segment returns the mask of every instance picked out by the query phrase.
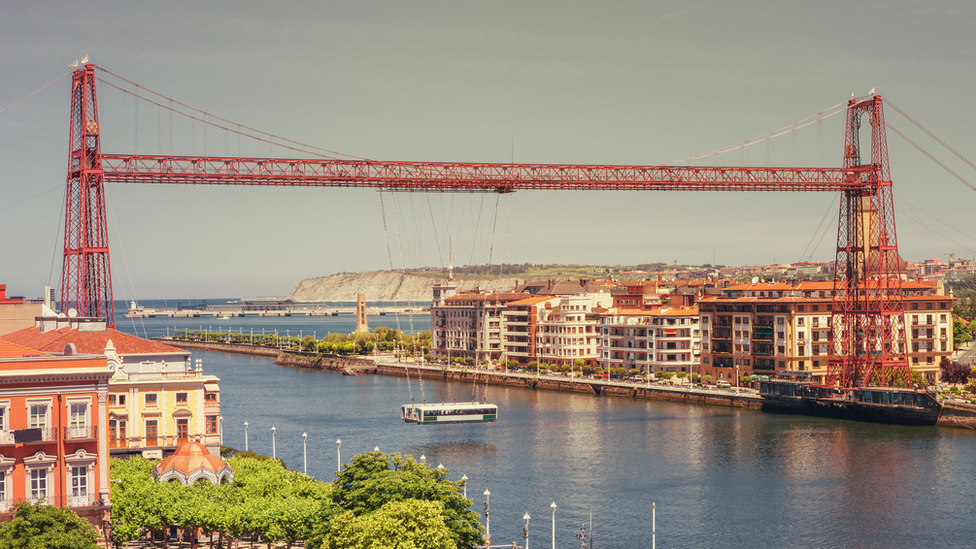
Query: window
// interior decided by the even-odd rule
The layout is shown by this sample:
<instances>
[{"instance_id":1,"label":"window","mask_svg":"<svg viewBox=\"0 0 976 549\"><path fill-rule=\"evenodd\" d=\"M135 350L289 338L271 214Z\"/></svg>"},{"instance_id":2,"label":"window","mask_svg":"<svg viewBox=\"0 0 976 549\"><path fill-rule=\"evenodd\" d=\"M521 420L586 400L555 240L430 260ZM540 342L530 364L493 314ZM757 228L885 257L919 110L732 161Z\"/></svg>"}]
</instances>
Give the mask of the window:
<instances>
[{"instance_id":1,"label":"window","mask_svg":"<svg viewBox=\"0 0 976 549\"><path fill-rule=\"evenodd\" d=\"M157 395L155 394L146 394L145 397L145 405L148 406L156 406L157 402Z\"/></svg>"},{"instance_id":2,"label":"window","mask_svg":"<svg viewBox=\"0 0 976 549\"><path fill-rule=\"evenodd\" d=\"M8 431L7 420L7 409L5 405L0 405L0 431ZM2 501L2 498L0 498L0 501Z\"/></svg>"},{"instance_id":3,"label":"window","mask_svg":"<svg viewBox=\"0 0 976 549\"><path fill-rule=\"evenodd\" d=\"M34 429L47 429L47 410L48 408L46 404L32 404L30 407L29 428Z\"/></svg>"},{"instance_id":4,"label":"window","mask_svg":"<svg viewBox=\"0 0 976 549\"><path fill-rule=\"evenodd\" d=\"M0 510L6 510L8 506L7 503L6 476L6 471L0 471Z\"/></svg>"},{"instance_id":5,"label":"window","mask_svg":"<svg viewBox=\"0 0 976 549\"><path fill-rule=\"evenodd\" d=\"M217 402L217 393L211 392L207 392L209 393L205 393L205 402Z\"/></svg>"},{"instance_id":6,"label":"window","mask_svg":"<svg viewBox=\"0 0 976 549\"><path fill-rule=\"evenodd\" d=\"M108 395L108 402L110 406L115 406L117 403L117 399L116 395Z\"/></svg>"},{"instance_id":7,"label":"window","mask_svg":"<svg viewBox=\"0 0 976 549\"><path fill-rule=\"evenodd\" d=\"M218 416L214 415L209 415L205 417L206 421L206 434L217 434L218 430Z\"/></svg>"},{"instance_id":8,"label":"window","mask_svg":"<svg viewBox=\"0 0 976 549\"><path fill-rule=\"evenodd\" d=\"M802 317L799 317L797 320L797 326L804 326L804 320L806 320Z\"/></svg>"},{"instance_id":9,"label":"window","mask_svg":"<svg viewBox=\"0 0 976 549\"><path fill-rule=\"evenodd\" d=\"M74 429L82 429L87 427L87 413L88 407L86 403L71 403L69 407L69 428Z\"/></svg>"},{"instance_id":10,"label":"window","mask_svg":"<svg viewBox=\"0 0 976 549\"><path fill-rule=\"evenodd\" d=\"M47 498L47 481L48 471L45 469L30 469L30 481L31 501L36 502Z\"/></svg>"},{"instance_id":11,"label":"window","mask_svg":"<svg viewBox=\"0 0 976 549\"><path fill-rule=\"evenodd\" d=\"M118 403L120 406L124 406L126 403L126 396L124 395L118 395Z\"/></svg>"},{"instance_id":12,"label":"window","mask_svg":"<svg viewBox=\"0 0 976 549\"><path fill-rule=\"evenodd\" d=\"M158 438L157 431L158 424L156 420L146 420L145 425L145 446L156 446Z\"/></svg>"},{"instance_id":13,"label":"window","mask_svg":"<svg viewBox=\"0 0 976 549\"><path fill-rule=\"evenodd\" d=\"M79 466L77 467L71 467L71 495L74 497L82 497L88 495L88 466Z\"/></svg>"},{"instance_id":14,"label":"window","mask_svg":"<svg viewBox=\"0 0 976 549\"><path fill-rule=\"evenodd\" d=\"M188 393L182 392L176 394L176 402L179 406L179 404L183 404L184 405L188 403Z\"/></svg>"},{"instance_id":15,"label":"window","mask_svg":"<svg viewBox=\"0 0 976 549\"><path fill-rule=\"evenodd\" d=\"M188 438L188 419L184 418L181 418L176 420L177 426L177 433L178 443L181 444L186 442Z\"/></svg>"}]
</instances>

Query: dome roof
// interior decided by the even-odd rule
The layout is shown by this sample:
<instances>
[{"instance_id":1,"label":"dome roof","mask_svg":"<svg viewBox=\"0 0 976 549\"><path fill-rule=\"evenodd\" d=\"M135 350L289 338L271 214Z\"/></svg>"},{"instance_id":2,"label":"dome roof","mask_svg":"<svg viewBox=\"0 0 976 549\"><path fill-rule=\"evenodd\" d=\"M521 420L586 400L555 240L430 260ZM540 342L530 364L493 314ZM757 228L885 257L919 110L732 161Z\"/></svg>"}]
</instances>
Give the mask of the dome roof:
<instances>
[{"instance_id":1,"label":"dome roof","mask_svg":"<svg viewBox=\"0 0 976 549\"><path fill-rule=\"evenodd\" d=\"M173 454L156 465L153 470L153 478L162 482L177 480L183 484L191 484L199 480L208 480L215 484L221 484L226 480L231 480L233 476L233 470L229 465L210 453L206 446L197 442L188 442L179 446Z\"/></svg>"}]
</instances>

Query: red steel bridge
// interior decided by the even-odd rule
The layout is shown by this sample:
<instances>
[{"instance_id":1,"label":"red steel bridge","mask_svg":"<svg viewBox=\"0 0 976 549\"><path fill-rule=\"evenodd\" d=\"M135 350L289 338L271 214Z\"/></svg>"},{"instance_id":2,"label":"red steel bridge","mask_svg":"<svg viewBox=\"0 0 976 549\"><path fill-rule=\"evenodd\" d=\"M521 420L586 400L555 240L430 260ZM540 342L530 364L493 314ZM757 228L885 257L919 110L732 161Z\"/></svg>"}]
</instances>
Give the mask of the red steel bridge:
<instances>
[{"instance_id":1,"label":"red steel bridge","mask_svg":"<svg viewBox=\"0 0 976 549\"><path fill-rule=\"evenodd\" d=\"M851 99L848 104L843 163L839 168L780 168L510 164L232 158L115 154L101 152L94 64L88 64L73 73L61 299L62 309L74 308L79 316L106 317L109 326L115 326L110 262L104 200L104 184L113 183L334 187L368 187L390 191L476 192L507 193L522 190L804 191L841 193L834 285L830 323L828 382L847 387L865 384L869 380L886 385L909 382L908 345L904 316L900 258L898 254L882 99L879 95ZM870 151L861 151L859 132L865 116L870 126Z\"/></svg>"}]
</instances>

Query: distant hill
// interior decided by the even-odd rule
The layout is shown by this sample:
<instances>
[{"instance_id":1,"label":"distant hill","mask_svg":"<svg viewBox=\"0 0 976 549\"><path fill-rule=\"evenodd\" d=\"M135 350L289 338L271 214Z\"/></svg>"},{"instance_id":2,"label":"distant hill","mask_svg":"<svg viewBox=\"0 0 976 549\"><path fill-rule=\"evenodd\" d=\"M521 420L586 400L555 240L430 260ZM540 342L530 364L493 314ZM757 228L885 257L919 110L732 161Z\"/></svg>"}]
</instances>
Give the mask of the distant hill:
<instances>
[{"instance_id":1,"label":"distant hill","mask_svg":"<svg viewBox=\"0 0 976 549\"><path fill-rule=\"evenodd\" d=\"M296 286L288 297L294 301L355 301L360 290L365 293L367 301L430 301L432 297L432 287L435 282L446 282L446 276L427 276L397 271L376 271L361 273L344 273L302 280ZM480 278L456 278L455 282L460 290L468 290L477 287L488 290L510 290L516 283L516 278L510 277L489 279Z\"/></svg>"},{"instance_id":2,"label":"distant hill","mask_svg":"<svg viewBox=\"0 0 976 549\"><path fill-rule=\"evenodd\" d=\"M367 301L430 301L432 297L432 287L435 282L446 282L447 276L444 271L420 270L409 270L405 273L401 271L378 271L359 273L343 273L307 279L300 281L287 298L294 301L355 301L359 291L365 292ZM550 278L557 279L606 278L606 267L539 265L522 267L517 275L491 275L465 272L466 268L462 267L455 270L455 282L459 290L469 290L479 287L484 290L504 291L511 290L518 282Z\"/></svg>"}]
</instances>

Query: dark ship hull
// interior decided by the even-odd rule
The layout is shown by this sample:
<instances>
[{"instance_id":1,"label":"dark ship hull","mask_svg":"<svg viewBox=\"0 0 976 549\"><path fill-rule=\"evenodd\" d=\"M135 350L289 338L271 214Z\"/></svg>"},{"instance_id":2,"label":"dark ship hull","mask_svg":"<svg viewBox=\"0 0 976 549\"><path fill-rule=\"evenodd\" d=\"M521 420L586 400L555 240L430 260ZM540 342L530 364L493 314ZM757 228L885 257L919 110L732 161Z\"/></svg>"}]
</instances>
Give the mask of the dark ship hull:
<instances>
[{"instance_id":1,"label":"dark ship hull","mask_svg":"<svg viewBox=\"0 0 976 549\"><path fill-rule=\"evenodd\" d=\"M759 384L763 410L772 413L785 413L888 424L920 426L937 424L943 406L932 394L908 389L871 387L847 389L790 381L764 381Z\"/></svg>"}]
</instances>

